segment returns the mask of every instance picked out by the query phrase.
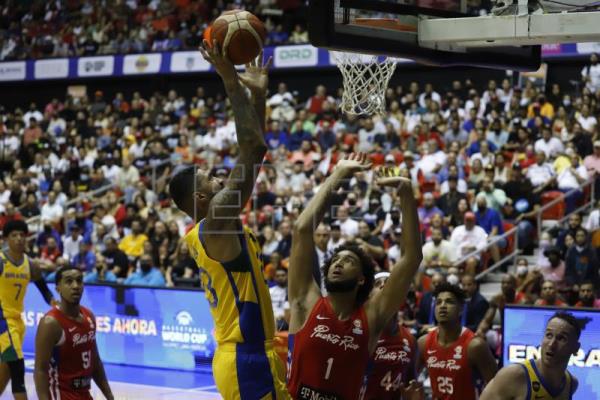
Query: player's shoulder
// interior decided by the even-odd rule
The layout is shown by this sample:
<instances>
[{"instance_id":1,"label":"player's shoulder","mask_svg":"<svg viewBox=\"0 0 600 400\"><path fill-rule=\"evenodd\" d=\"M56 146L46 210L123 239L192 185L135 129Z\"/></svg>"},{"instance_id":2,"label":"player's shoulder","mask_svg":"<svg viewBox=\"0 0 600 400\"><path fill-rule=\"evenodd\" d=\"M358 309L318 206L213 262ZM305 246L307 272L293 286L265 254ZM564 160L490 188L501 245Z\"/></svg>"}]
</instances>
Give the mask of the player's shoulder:
<instances>
[{"instance_id":1,"label":"player's shoulder","mask_svg":"<svg viewBox=\"0 0 600 400\"><path fill-rule=\"evenodd\" d=\"M525 365L520 363L516 363L507 366L501 369L497 374L494 379L502 383L512 384L518 386L526 383L527 377L527 373Z\"/></svg>"},{"instance_id":2,"label":"player's shoulder","mask_svg":"<svg viewBox=\"0 0 600 400\"><path fill-rule=\"evenodd\" d=\"M576 391L578 389L579 383L577 377L569 372L568 372L571 377L571 395L573 395Z\"/></svg>"}]
</instances>

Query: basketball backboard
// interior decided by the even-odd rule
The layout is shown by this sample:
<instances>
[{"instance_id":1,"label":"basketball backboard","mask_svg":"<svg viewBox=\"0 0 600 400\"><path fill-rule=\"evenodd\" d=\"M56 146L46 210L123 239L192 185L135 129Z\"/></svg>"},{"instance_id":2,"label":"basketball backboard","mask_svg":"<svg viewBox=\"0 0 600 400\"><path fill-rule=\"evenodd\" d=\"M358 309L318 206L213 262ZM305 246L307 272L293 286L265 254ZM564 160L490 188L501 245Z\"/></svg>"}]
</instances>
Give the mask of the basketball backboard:
<instances>
[{"instance_id":1,"label":"basketball backboard","mask_svg":"<svg viewBox=\"0 0 600 400\"><path fill-rule=\"evenodd\" d=\"M477 20L479 29L483 27L482 18L488 18L487 23L502 21L506 25L510 23L505 20L513 16L499 17L474 17L466 14L466 0L309 0L309 34L311 43L316 46L336 50L411 59L419 63L437 66L477 66L486 68L534 71L540 67L541 59L541 46L533 40L523 45L512 45L511 39L496 43L492 40L488 47L485 42L474 43L482 36L475 30L471 30L469 24L461 21ZM445 37L456 37L462 40L449 40ZM446 23L443 28L433 22ZM473 42L472 46L465 37Z\"/></svg>"}]
</instances>

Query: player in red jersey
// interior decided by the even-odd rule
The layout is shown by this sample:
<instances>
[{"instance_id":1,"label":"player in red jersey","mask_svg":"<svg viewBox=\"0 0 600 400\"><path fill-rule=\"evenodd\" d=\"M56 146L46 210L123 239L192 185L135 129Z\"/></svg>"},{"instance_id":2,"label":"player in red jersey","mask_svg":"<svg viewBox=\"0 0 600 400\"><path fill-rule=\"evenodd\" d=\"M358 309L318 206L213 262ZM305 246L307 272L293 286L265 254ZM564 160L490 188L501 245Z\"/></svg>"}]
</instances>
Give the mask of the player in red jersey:
<instances>
[{"instance_id":1,"label":"player in red jersey","mask_svg":"<svg viewBox=\"0 0 600 400\"><path fill-rule=\"evenodd\" d=\"M402 225L406 251L396 263L384 288L369 298L373 284L374 262L358 246L351 244L339 247L324 265L325 285L329 295L323 298L312 274L314 251L313 232L323 218L327 207L343 180L351 179L353 174L370 168L365 154L352 154L340 162L297 220L294 228L290 261L288 295L291 309L290 332L290 361L288 388L293 399L311 399L318 398L351 400L359 397L369 358L376 346L379 336L403 302L422 258L416 205L410 179L394 176L389 169L383 169L378 172L377 186L397 188L402 210Z\"/></svg>"},{"instance_id":2,"label":"player in red jersey","mask_svg":"<svg viewBox=\"0 0 600 400\"><path fill-rule=\"evenodd\" d=\"M58 270L56 277L56 288L61 298L60 304L51 309L40 322L36 337L36 346L34 380L39 400L91 400L90 388L92 379L108 400L113 400L113 395L106 377L103 364L98 353L95 337L96 330L95 317L91 311L79 305L83 292L83 275L79 269L72 267L66 267Z\"/></svg>"},{"instance_id":3,"label":"player in red jersey","mask_svg":"<svg viewBox=\"0 0 600 400\"><path fill-rule=\"evenodd\" d=\"M398 314L395 314L382 333L377 343L377 347L371 357L369 368L361 397L362 400L399 400L401 396L403 387L408 385L414 378L414 374L416 351L416 342L409 330L401 325L398 318ZM374 293L382 289L390 274L389 272L381 272L375 275Z\"/></svg>"},{"instance_id":4,"label":"player in red jersey","mask_svg":"<svg viewBox=\"0 0 600 400\"><path fill-rule=\"evenodd\" d=\"M419 351L418 370L424 365L428 370L434 400L476 400L476 377L480 376L486 385L493 378L497 371L497 364L485 340L477 336L467 328L461 325L461 314L465 299L465 293L457 286L446 283L436 286L435 293L436 302L434 311L438 326L427 334L419 338L418 344Z\"/></svg>"}]
</instances>

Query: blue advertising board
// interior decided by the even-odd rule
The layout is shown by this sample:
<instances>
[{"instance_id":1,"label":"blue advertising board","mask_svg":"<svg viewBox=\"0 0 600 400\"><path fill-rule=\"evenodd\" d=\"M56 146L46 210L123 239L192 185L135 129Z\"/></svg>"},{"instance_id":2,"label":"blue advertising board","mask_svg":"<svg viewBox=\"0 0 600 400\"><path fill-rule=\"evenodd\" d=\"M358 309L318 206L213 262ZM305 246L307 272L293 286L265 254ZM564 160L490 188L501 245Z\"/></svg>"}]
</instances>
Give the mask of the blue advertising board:
<instances>
[{"instance_id":1,"label":"blue advertising board","mask_svg":"<svg viewBox=\"0 0 600 400\"><path fill-rule=\"evenodd\" d=\"M508 306L504 310L503 345L503 361L505 366L514 363L521 363L527 359L540 357L540 346L544 333L545 327L549 319L558 309ZM572 399L577 400L600 399L600 310L567 309L577 318L589 320L580 338L581 347L577 355L571 357L568 369L579 380L579 387Z\"/></svg>"},{"instance_id":2,"label":"blue advertising board","mask_svg":"<svg viewBox=\"0 0 600 400\"><path fill-rule=\"evenodd\" d=\"M103 77L140 76L151 74L170 74L215 72L212 66L203 59L199 51L170 52L118 55L101 55L93 56L0 62L0 82L58 79L83 79ZM331 52L325 49L317 48L309 44L264 47L265 58L273 57L272 69L304 68L333 68L336 64ZM577 57L600 51L600 43L581 43L577 44L550 44L542 46L542 55L544 59ZM414 64L414 60L398 59L399 64Z\"/></svg>"},{"instance_id":3,"label":"blue advertising board","mask_svg":"<svg viewBox=\"0 0 600 400\"><path fill-rule=\"evenodd\" d=\"M202 292L196 291L114 286L86 285L81 304L95 313L97 325L97 343L101 357L105 362L140 366L188 370L193 370L210 361L214 353L215 343L213 332L214 327L208 304ZM49 309L37 290L28 290L25 300L25 309L23 317L27 328L27 332L24 343L24 352L29 355L34 353L35 332L39 321Z\"/></svg>"}]
</instances>

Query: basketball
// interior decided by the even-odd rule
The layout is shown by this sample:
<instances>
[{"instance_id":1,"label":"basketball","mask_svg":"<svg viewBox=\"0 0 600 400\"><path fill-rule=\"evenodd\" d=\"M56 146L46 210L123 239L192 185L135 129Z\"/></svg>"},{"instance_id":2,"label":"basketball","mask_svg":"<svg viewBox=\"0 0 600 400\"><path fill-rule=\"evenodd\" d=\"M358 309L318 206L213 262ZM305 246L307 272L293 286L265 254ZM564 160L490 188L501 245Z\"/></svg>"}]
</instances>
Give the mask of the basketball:
<instances>
[{"instance_id":1,"label":"basketball","mask_svg":"<svg viewBox=\"0 0 600 400\"><path fill-rule=\"evenodd\" d=\"M254 15L249 12L241 10L233 10L222 13L206 31L204 35L210 37L209 43L216 40L227 56L232 63L238 65L248 63L258 56L263 46L266 36L266 29L263 23Z\"/></svg>"}]
</instances>

